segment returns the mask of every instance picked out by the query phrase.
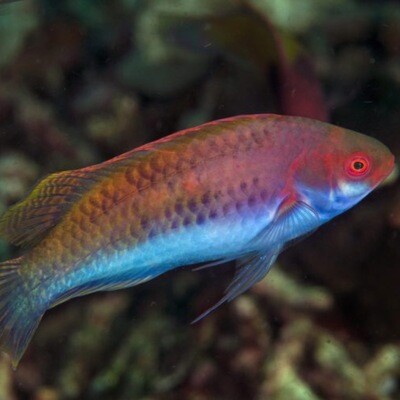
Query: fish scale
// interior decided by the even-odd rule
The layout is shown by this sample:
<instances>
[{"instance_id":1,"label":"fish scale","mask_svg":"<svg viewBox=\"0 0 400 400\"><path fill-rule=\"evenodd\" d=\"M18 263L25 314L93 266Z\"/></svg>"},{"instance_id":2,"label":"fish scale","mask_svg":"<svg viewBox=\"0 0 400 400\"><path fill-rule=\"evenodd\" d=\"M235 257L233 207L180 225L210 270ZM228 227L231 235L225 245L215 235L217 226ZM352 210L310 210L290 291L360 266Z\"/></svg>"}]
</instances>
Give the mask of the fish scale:
<instances>
[{"instance_id":1,"label":"fish scale","mask_svg":"<svg viewBox=\"0 0 400 400\"><path fill-rule=\"evenodd\" d=\"M149 212L154 211L146 218L157 221L157 217L154 214L155 210L147 205L152 203L152 194L149 193L149 188L158 185L153 192L156 201L164 192L164 195L168 196L168 190L165 183L161 182L157 185L158 180L157 179L166 164L167 166L171 157L168 157L170 153L156 152L157 157L152 154L149 163L152 167L153 172L147 181L136 179L133 185L131 180L127 179L127 183L130 184L127 195L123 190L118 193L120 193L119 197L114 198L113 194L121 188L118 176L114 178L115 183L100 189L100 194L106 199L112 199L117 206L118 206L122 199L130 200L128 196L131 193L141 192L147 188L147 197L145 201L141 202L134 201L133 207L138 214L146 216ZM135 218L135 215L129 215L130 204L127 207L115 208L115 210L119 210L112 216L102 218L98 217L95 221L89 211L87 211L90 223L93 223L94 227L93 236L96 237L96 229L95 227L100 225L107 228L107 219L110 219L114 221L114 217L117 218L117 224L118 228L114 234L123 238L128 242L127 245L131 245L137 242L138 237L154 236L157 232L158 226L153 226L145 231L139 229L135 229L135 235L130 236L121 234L121 229L124 225L121 220L131 218L129 217ZM175 223L175 229L181 226L190 226L194 221L198 219L199 215L193 216L187 208L183 198L180 203L175 204L174 211L176 212L172 215L172 219ZM189 149L183 154L182 159L186 161L189 160L192 169L196 162L196 158L190 146ZM132 176L132 169L136 169L136 167L128 166L125 171L120 172L126 177ZM81 202L80 210L85 215L86 206L90 209L84 197ZM148 169L146 163L142 163L137 169L141 178L143 178L143 174L139 171ZM181 172L179 168L183 168L188 164L183 163L179 163L175 165L175 172ZM211 143L207 143L202 146L205 148L214 148L216 143L215 140L211 140ZM85 252L83 256L89 253L90 246L85 245L84 248ZM83 225L87 226L88 222L87 219L83 218L80 225L83 226ZM239 209L241 203L234 204L234 208ZM241 143L241 141L233 141L229 141L237 145ZM65 230L61 225L59 231L63 231L65 235ZM102 238L106 237L104 236L104 228L101 234ZM217 156L216 151L210 155L212 156ZM173 156L173 161L177 161L177 158ZM247 133L247 137L251 137L250 133ZM109 210L110 203L106 203ZM181 205L181 210L176 206ZM207 212L207 208L204 212L202 209L203 214ZM163 219L162 214L158 219ZM163 209L159 209L160 213L162 213ZM87 196L93 195L90 192ZM131 186L133 186L133 190L130 190ZM129 241L133 241L133 243L129 243ZM243 140L243 137L238 138Z\"/></svg>"},{"instance_id":2,"label":"fish scale","mask_svg":"<svg viewBox=\"0 0 400 400\"><path fill-rule=\"evenodd\" d=\"M354 132L309 119L263 114L237 117L216 121L179 132L116 157L103 163L76 170L53 174L44 179L25 200L10 208L0 220L0 234L14 243L33 246L22 257L0 264L0 313L5 316L0 321L0 346L11 355L14 367L22 355L45 310L71 298L102 290L114 290L144 282L174 268L194 263L207 262L214 266L226 260L238 259L238 271L221 300L203 316L225 301L230 301L265 276L277 256L288 243L314 230L320 225L354 205L378 185L393 169L393 157L387 148L375 140ZM369 164L368 174L357 176L357 171L347 171L355 161Z\"/></svg>"}]
</instances>

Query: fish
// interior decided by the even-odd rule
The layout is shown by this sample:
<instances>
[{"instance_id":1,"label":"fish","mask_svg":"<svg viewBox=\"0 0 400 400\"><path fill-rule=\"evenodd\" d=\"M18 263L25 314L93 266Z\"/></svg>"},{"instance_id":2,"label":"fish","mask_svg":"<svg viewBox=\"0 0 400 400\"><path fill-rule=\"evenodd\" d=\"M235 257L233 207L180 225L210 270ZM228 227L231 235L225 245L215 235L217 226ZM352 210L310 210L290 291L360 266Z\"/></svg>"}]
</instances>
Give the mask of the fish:
<instances>
[{"instance_id":1,"label":"fish","mask_svg":"<svg viewBox=\"0 0 400 400\"><path fill-rule=\"evenodd\" d=\"M279 254L288 246L355 205L382 182L394 169L394 157L387 147L374 138L323 122L306 118L268 114L229 117L184 130L147 144L99 164L73 170L54 173L44 178L24 200L10 207L0 219L0 236L14 244L28 247L23 255L0 264L0 349L10 356L13 367L17 366L42 317L47 310L72 298L100 291L116 290L140 284L178 267L204 263L214 267L230 260L237 260L237 271L220 301L200 316L197 321L225 302L229 302L264 278Z\"/></svg>"}]
</instances>

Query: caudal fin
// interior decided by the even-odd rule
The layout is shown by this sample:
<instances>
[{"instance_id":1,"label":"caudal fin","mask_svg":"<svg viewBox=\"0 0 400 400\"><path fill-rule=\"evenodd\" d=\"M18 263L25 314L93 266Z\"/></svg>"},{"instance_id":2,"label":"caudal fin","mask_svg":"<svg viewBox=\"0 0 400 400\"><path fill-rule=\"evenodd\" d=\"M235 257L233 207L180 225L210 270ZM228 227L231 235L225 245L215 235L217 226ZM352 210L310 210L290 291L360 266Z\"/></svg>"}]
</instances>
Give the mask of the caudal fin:
<instances>
[{"instance_id":1,"label":"caudal fin","mask_svg":"<svg viewBox=\"0 0 400 400\"><path fill-rule=\"evenodd\" d=\"M27 291L19 271L23 257L0 263L0 348L10 356L13 368L16 368L42 317L44 311L36 309L32 300L32 294Z\"/></svg>"}]
</instances>

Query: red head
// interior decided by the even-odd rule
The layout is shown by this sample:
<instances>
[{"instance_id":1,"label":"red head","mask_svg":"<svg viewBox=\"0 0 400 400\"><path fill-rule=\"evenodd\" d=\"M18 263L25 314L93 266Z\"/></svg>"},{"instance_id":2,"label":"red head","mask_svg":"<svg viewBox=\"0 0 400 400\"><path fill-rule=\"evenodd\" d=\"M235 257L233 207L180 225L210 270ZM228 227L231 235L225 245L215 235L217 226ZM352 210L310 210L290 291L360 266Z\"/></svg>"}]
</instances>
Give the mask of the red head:
<instances>
[{"instance_id":1,"label":"red head","mask_svg":"<svg viewBox=\"0 0 400 400\"><path fill-rule=\"evenodd\" d=\"M329 219L353 206L369 193L391 173L394 167L394 157L386 146L375 139L356 132L322 123L318 123L310 128L317 133L311 132L312 147L310 151L304 152L302 166L296 174L296 181L299 191L306 199L311 204L320 212L322 219ZM311 120L304 120L307 125Z\"/></svg>"}]
</instances>

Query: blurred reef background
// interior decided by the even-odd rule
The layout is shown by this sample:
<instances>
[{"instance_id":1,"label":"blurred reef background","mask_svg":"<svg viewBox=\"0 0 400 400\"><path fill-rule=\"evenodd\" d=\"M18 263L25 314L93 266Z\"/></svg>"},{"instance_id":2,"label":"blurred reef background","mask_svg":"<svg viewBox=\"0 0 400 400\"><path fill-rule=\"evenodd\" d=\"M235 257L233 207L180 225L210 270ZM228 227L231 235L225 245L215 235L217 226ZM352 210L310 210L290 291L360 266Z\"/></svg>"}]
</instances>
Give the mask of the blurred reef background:
<instances>
[{"instance_id":1,"label":"blurred reef background","mask_svg":"<svg viewBox=\"0 0 400 400\"><path fill-rule=\"evenodd\" d=\"M240 114L268 112L308 116L327 121L377 137L400 157L400 5L398 1L367 0L0 0L0 212L23 197L40 178L53 171L77 168L98 162L178 130L219 118ZM189 322L219 299L233 272L233 265L195 272L188 268L170 273L143 285L122 291L96 294L69 302L47 313L17 371L13 372L6 357L0 358L0 400L59 400L63 399L162 400L400 400L400 186L395 180L376 191L356 208L328 224L311 237L284 253L266 279L242 296L194 326ZM17 255L20 250L0 242L1 259Z\"/></svg>"}]
</instances>

